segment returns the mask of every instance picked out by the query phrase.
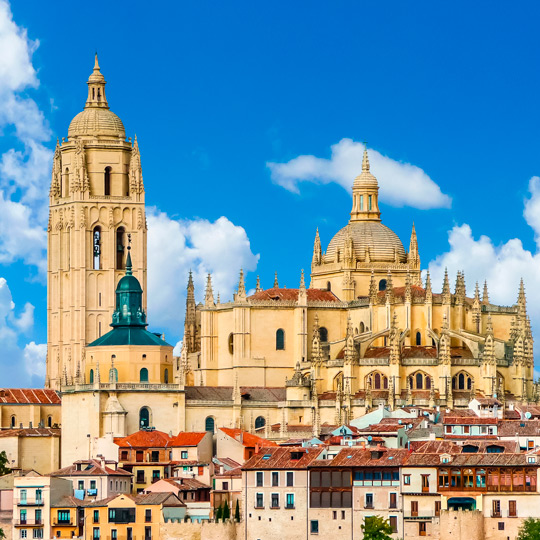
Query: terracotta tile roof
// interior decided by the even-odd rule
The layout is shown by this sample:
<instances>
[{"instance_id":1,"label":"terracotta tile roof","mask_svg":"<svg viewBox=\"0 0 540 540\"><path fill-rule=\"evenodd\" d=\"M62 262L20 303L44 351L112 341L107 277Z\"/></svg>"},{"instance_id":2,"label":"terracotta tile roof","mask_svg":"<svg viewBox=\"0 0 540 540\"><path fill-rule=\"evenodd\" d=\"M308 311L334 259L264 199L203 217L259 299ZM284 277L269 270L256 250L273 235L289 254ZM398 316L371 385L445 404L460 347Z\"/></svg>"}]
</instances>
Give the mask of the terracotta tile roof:
<instances>
[{"instance_id":1,"label":"terracotta tile roof","mask_svg":"<svg viewBox=\"0 0 540 540\"><path fill-rule=\"evenodd\" d=\"M175 463L175 468L183 467L188 466L204 466L209 464L207 463L203 463L196 460L180 460L176 462Z\"/></svg>"},{"instance_id":2,"label":"terracotta tile roof","mask_svg":"<svg viewBox=\"0 0 540 540\"><path fill-rule=\"evenodd\" d=\"M185 391L187 400L202 401L232 401L232 397L233 387L214 387L186 386ZM252 401L271 402L275 402L284 401L286 397L286 391L285 387L241 387L241 392L243 395L243 399L248 399Z\"/></svg>"},{"instance_id":3,"label":"terracotta tile roof","mask_svg":"<svg viewBox=\"0 0 540 540\"><path fill-rule=\"evenodd\" d=\"M255 293L247 298L251 300L258 300L291 301L298 301L298 293L299 289L279 288L271 288ZM320 301L333 302L339 302L340 300L330 291L323 289L306 289L308 302Z\"/></svg>"},{"instance_id":4,"label":"terracotta tile roof","mask_svg":"<svg viewBox=\"0 0 540 540\"><path fill-rule=\"evenodd\" d=\"M500 401L494 398L477 397L476 400L480 405L495 406L493 405L501 406L502 404Z\"/></svg>"},{"instance_id":5,"label":"terracotta tile roof","mask_svg":"<svg viewBox=\"0 0 540 540\"><path fill-rule=\"evenodd\" d=\"M426 293L424 288L415 285L411 285L411 296L417 298L425 298ZM405 287L394 287L392 290L394 297L401 298L405 297ZM379 297L383 297L386 295L386 291L379 291L378 294Z\"/></svg>"},{"instance_id":6,"label":"terracotta tile roof","mask_svg":"<svg viewBox=\"0 0 540 540\"><path fill-rule=\"evenodd\" d=\"M175 494L171 492L151 492L149 493L144 493L138 494L135 498L136 504L143 505L162 505L166 507L177 506L183 507L187 505L179 500Z\"/></svg>"},{"instance_id":7,"label":"terracotta tile roof","mask_svg":"<svg viewBox=\"0 0 540 540\"><path fill-rule=\"evenodd\" d=\"M437 349L434 347L430 347L412 346L403 348L401 354L402 358L437 358Z\"/></svg>"},{"instance_id":8,"label":"terracotta tile roof","mask_svg":"<svg viewBox=\"0 0 540 540\"><path fill-rule=\"evenodd\" d=\"M197 446L207 434L209 432L180 432L177 436L173 438L169 445L173 447L188 446Z\"/></svg>"},{"instance_id":9,"label":"terracotta tile roof","mask_svg":"<svg viewBox=\"0 0 540 540\"><path fill-rule=\"evenodd\" d=\"M149 431L141 430L126 437L115 438L114 441L120 448L165 448L170 446L172 439L168 434L155 430Z\"/></svg>"},{"instance_id":10,"label":"terracotta tile roof","mask_svg":"<svg viewBox=\"0 0 540 540\"><path fill-rule=\"evenodd\" d=\"M320 448L284 447L266 447L260 449L258 453L253 456L242 466L242 470L280 469L305 469L314 460L319 456L322 451ZM291 459L291 453L299 453L301 459Z\"/></svg>"},{"instance_id":11,"label":"terracotta tile roof","mask_svg":"<svg viewBox=\"0 0 540 540\"><path fill-rule=\"evenodd\" d=\"M520 413L516 410L505 409L504 414L504 419L511 420L517 420L521 419L521 417Z\"/></svg>"},{"instance_id":12,"label":"terracotta tile roof","mask_svg":"<svg viewBox=\"0 0 540 540\"><path fill-rule=\"evenodd\" d=\"M390 449L383 447L371 448L369 449L357 447L352 447L341 450L332 460L315 460L310 466L310 468L317 467L335 467L360 466L397 467L404 464L409 453L408 449ZM380 457L375 456L380 455Z\"/></svg>"},{"instance_id":13,"label":"terracotta tile roof","mask_svg":"<svg viewBox=\"0 0 540 540\"><path fill-rule=\"evenodd\" d=\"M482 440L471 438L464 444L458 444L451 440L416 442L414 448L410 445L416 454L459 454L463 452L464 446L478 446L478 453L487 453L487 448L495 446L503 449L505 453L519 453L519 446L517 441L494 441L482 439Z\"/></svg>"},{"instance_id":14,"label":"terracotta tile roof","mask_svg":"<svg viewBox=\"0 0 540 540\"><path fill-rule=\"evenodd\" d=\"M540 408L539 406L529 405L516 405L516 410L524 414L527 412L531 413L531 418L540 418Z\"/></svg>"},{"instance_id":15,"label":"terracotta tile roof","mask_svg":"<svg viewBox=\"0 0 540 540\"><path fill-rule=\"evenodd\" d=\"M61 405L61 399L59 395L55 390L47 389L24 389L4 388L0 390L0 403L29 404L34 404Z\"/></svg>"},{"instance_id":16,"label":"terracotta tile roof","mask_svg":"<svg viewBox=\"0 0 540 540\"><path fill-rule=\"evenodd\" d=\"M458 417L447 415L443 420L444 425L495 425L500 421L496 418L481 418L476 416L474 417Z\"/></svg>"},{"instance_id":17,"label":"terracotta tile roof","mask_svg":"<svg viewBox=\"0 0 540 540\"><path fill-rule=\"evenodd\" d=\"M221 473L218 473L213 476L217 477L224 477L222 478L229 477L241 477L242 475L242 469L239 465L238 467L229 470L225 470Z\"/></svg>"},{"instance_id":18,"label":"terracotta tile roof","mask_svg":"<svg viewBox=\"0 0 540 540\"><path fill-rule=\"evenodd\" d=\"M12 429L0 431L0 438L17 437L59 437L62 431L58 428L20 428L18 429Z\"/></svg>"},{"instance_id":19,"label":"terracotta tile roof","mask_svg":"<svg viewBox=\"0 0 540 540\"><path fill-rule=\"evenodd\" d=\"M233 469L241 466L242 465L231 458L227 457L216 457L212 460L217 463L215 464L222 465L231 469Z\"/></svg>"},{"instance_id":20,"label":"terracotta tile roof","mask_svg":"<svg viewBox=\"0 0 540 540\"><path fill-rule=\"evenodd\" d=\"M211 489L210 486L203 483L196 479L192 478L175 477L166 479L164 480L181 491L191 491L203 489Z\"/></svg>"},{"instance_id":21,"label":"terracotta tile roof","mask_svg":"<svg viewBox=\"0 0 540 540\"><path fill-rule=\"evenodd\" d=\"M121 468L116 469L116 470L106 465L102 466L98 460L84 461L82 460L59 470L50 473L50 476L56 476L60 477L67 476L132 476L131 473ZM77 470L77 464L81 464L81 470Z\"/></svg>"},{"instance_id":22,"label":"terracotta tile roof","mask_svg":"<svg viewBox=\"0 0 540 540\"><path fill-rule=\"evenodd\" d=\"M452 457L450 463L441 464L440 454L425 454L414 452L409 457L407 461L407 466L428 466L426 465L447 467L468 466L472 467L479 466L499 466L503 467L508 466L526 466L533 467L538 465L528 463L527 454L513 453L464 453L458 454Z\"/></svg>"},{"instance_id":23,"label":"terracotta tile roof","mask_svg":"<svg viewBox=\"0 0 540 540\"><path fill-rule=\"evenodd\" d=\"M236 428L219 428L219 432L220 431L239 442L245 447L254 447L258 445L260 447L277 446L277 444L247 432L241 430Z\"/></svg>"},{"instance_id":24,"label":"terracotta tile roof","mask_svg":"<svg viewBox=\"0 0 540 540\"><path fill-rule=\"evenodd\" d=\"M51 502L50 506L53 508L72 508L85 507L90 506L93 501L92 499L79 499L73 496L64 496L55 502Z\"/></svg>"},{"instance_id":25,"label":"terracotta tile roof","mask_svg":"<svg viewBox=\"0 0 540 540\"><path fill-rule=\"evenodd\" d=\"M531 436L540 436L540 420L505 420L499 422L498 437Z\"/></svg>"}]
</instances>

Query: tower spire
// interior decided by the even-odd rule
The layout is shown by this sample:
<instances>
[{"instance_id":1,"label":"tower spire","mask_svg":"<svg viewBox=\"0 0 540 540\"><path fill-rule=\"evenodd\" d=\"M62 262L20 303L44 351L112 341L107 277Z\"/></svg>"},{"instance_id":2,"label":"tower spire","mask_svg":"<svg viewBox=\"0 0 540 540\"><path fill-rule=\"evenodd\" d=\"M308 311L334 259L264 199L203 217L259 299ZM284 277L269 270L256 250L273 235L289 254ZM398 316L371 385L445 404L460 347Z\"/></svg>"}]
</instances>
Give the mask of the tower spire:
<instances>
[{"instance_id":1,"label":"tower spire","mask_svg":"<svg viewBox=\"0 0 540 540\"><path fill-rule=\"evenodd\" d=\"M208 307L212 307L214 306L214 302L213 291L212 286L211 273L208 273L207 277L207 281L205 295L205 306Z\"/></svg>"},{"instance_id":2,"label":"tower spire","mask_svg":"<svg viewBox=\"0 0 540 540\"><path fill-rule=\"evenodd\" d=\"M360 175L355 178L353 185L353 203L350 221L380 221L380 212L378 206L378 192L379 188L377 180L370 171L370 166L367 147L364 150L362 164L362 171Z\"/></svg>"},{"instance_id":3,"label":"tower spire","mask_svg":"<svg viewBox=\"0 0 540 540\"><path fill-rule=\"evenodd\" d=\"M445 267L445 271L442 290L442 302L446 304L450 304L451 296L450 287L448 273L447 269Z\"/></svg>"},{"instance_id":4,"label":"tower spire","mask_svg":"<svg viewBox=\"0 0 540 540\"><path fill-rule=\"evenodd\" d=\"M275 278L274 281L273 288L279 288L278 278L278 274L276 270L275 274Z\"/></svg>"},{"instance_id":5,"label":"tower spire","mask_svg":"<svg viewBox=\"0 0 540 540\"><path fill-rule=\"evenodd\" d=\"M489 298L488 290L487 279L484 283L483 291L482 304L487 305L490 303Z\"/></svg>"},{"instance_id":6,"label":"tower spire","mask_svg":"<svg viewBox=\"0 0 540 540\"><path fill-rule=\"evenodd\" d=\"M315 237L313 253L312 262L312 266L316 266L321 264L322 260L322 251L321 244L318 227L317 227L316 231L316 235Z\"/></svg>"},{"instance_id":7,"label":"tower spire","mask_svg":"<svg viewBox=\"0 0 540 540\"><path fill-rule=\"evenodd\" d=\"M88 86L88 97L86 103L85 108L109 108L105 94L105 88L106 82L104 77L100 70L97 53L95 55L95 61L93 71L87 82Z\"/></svg>"},{"instance_id":8,"label":"tower spire","mask_svg":"<svg viewBox=\"0 0 540 540\"><path fill-rule=\"evenodd\" d=\"M256 282L256 286L255 288L256 292L260 292L262 290L260 282L260 277L261 276L257 275Z\"/></svg>"}]
</instances>

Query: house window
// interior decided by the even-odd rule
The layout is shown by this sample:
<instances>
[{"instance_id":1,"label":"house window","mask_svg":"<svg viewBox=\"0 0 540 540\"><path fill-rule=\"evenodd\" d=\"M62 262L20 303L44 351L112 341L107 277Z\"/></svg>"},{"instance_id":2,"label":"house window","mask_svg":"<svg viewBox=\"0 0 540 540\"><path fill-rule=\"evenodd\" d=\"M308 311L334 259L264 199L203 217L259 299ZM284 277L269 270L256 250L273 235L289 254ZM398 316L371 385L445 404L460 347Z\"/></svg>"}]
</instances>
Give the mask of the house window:
<instances>
[{"instance_id":1,"label":"house window","mask_svg":"<svg viewBox=\"0 0 540 540\"><path fill-rule=\"evenodd\" d=\"M292 487L294 484L294 473L291 471L287 471L286 476L286 486L288 487Z\"/></svg>"},{"instance_id":2,"label":"house window","mask_svg":"<svg viewBox=\"0 0 540 540\"><path fill-rule=\"evenodd\" d=\"M271 496L271 508L279 508L279 494L277 493L272 493Z\"/></svg>"},{"instance_id":3,"label":"house window","mask_svg":"<svg viewBox=\"0 0 540 540\"><path fill-rule=\"evenodd\" d=\"M148 428L150 425L150 411L148 407L142 407L140 411L139 418L139 424L141 429Z\"/></svg>"},{"instance_id":4,"label":"house window","mask_svg":"<svg viewBox=\"0 0 540 540\"><path fill-rule=\"evenodd\" d=\"M373 494L371 493L366 493L365 498L365 508L371 509L374 508L373 503Z\"/></svg>"},{"instance_id":5,"label":"house window","mask_svg":"<svg viewBox=\"0 0 540 540\"><path fill-rule=\"evenodd\" d=\"M404 474L403 477L404 481L404 485L410 485L411 481L410 480L411 475L409 474Z\"/></svg>"},{"instance_id":6,"label":"house window","mask_svg":"<svg viewBox=\"0 0 540 540\"><path fill-rule=\"evenodd\" d=\"M441 501L435 501L435 516L440 516L441 508Z\"/></svg>"},{"instance_id":7,"label":"house window","mask_svg":"<svg viewBox=\"0 0 540 540\"><path fill-rule=\"evenodd\" d=\"M117 531L116 529L112 529L111 532L111 539L113 540L117 540Z\"/></svg>"},{"instance_id":8,"label":"house window","mask_svg":"<svg viewBox=\"0 0 540 540\"><path fill-rule=\"evenodd\" d=\"M498 522L498 530L502 530L501 531L505 529L505 525L504 522Z\"/></svg>"},{"instance_id":9,"label":"house window","mask_svg":"<svg viewBox=\"0 0 540 540\"><path fill-rule=\"evenodd\" d=\"M95 480L91 480L90 483L90 489L95 490L96 488L96 482Z\"/></svg>"},{"instance_id":10,"label":"house window","mask_svg":"<svg viewBox=\"0 0 540 540\"><path fill-rule=\"evenodd\" d=\"M501 507L500 500L493 500L492 503L492 517L501 517Z\"/></svg>"},{"instance_id":11,"label":"house window","mask_svg":"<svg viewBox=\"0 0 540 540\"><path fill-rule=\"evenodd\" d=\"M151 527L147 526L145 529L144 540L151 540L152 537L151 532Z\"/></svg>"},{"instance_id":12,"label":"house window","mask_svg":"<svg viewBox=\"0 0 540 540\"><path fill-rule=\"evenodd\" d=\"M13 415L11 417L10 425L11 423L11 428L15 428L16 426L16 417L17 416Z\"/></svg>"},{"instance_id":13,"label":"house window","mask_svg":"<svg viewBox=\"0 0 540 540\"><path fill-rule=\"evenodd\" d=\"M411 501L411 516L413 517L417 517L418 515L418 501Z\"/></svg>"},{"instance_id":14,"label":"house window","mask_svg":"<svg viewBox=\"0 0 540 540\"><path fill-rule=\"evenodd\" d=\"M136 483L140 484L145 483L145 475L143 470L137 470L136 481Z\"/></svg>"},{"instance_id":15,"label":"house window","mask_svg":"<svg viewBox=\"0 0 540 540\"><path fill-rule=\"evenodd\" d=\"M188 459L188 451L181 451L181 459Z\"/></svg>"},{"instance_id":16,"label":"house window","mask_svg":"<svg viewBox=\"0 0 540 540\"><path fill-rule=\"evenodd\" d=\"M421 336L421 332L417 331L419 332L416 332L416 344L417 346L421 346L422 342L421 344L422 339Z\"/></svg>"},{"instance_id":17,"label":"house window","mask_svg":"<svg viewBox=\"0 0 540 540\"><path fill-rule=\"evenodd\" d=\"M69 524L71 520L70 519L70 511L68 510L59 510L58 513L58 523L61 524Z\"/></svg>"},{"instance_id":18,"label":"house window","mask_svg":"<svg viewBox=\"0 0 540 540\"><path fill-rule=\"evenodd\" d=\"M259 429L263 428L266 424L266 421L264 417L260 416L258 416L255 421L255 429Z\"/></svg>"},{"instance_id":19,"label":"house window","mask_svg":"<svg viewBox=\"0 0 540 540\"><path fill-rule=\"evenodd\" d=\"M205 431L209 432L214 433L215 426L215 422L213 418L213 417L210 416L206 418L205 423Z\"/></svg>"},{"instance_id":20,"label":"house window","mask_svg":"<svg viewBox=\"0 0 540 540\"><path fill-rule=\"evenodd\" d=\"M150 509L146 509L145 512L145 522L147 522L147 523L152 521L152 510Z\"/></svg>"},{"instance_id":21,"label":"house window","mask_svg":"<svg viewBox=\"0 0 540 540\"><path fill-rule=\"evenodd\" d=\"M21 529L20 534L20 538L22 539L26 539L27 537L27 530L25 529Z\"/></svg>"},{"instance_id":22,"label":"house window","mask_svg":"<svg viewBox=\"0 0 540 540\"><path fill-rule=\"evenodd\" d=\"M159 460L159 451L151 451L151 461L154 462L158 462Z\"/></svg>"},{"instance_id":23,"label":"house window","mask_svg":"<svg viewBox=\"0 0 540 540\"><path fill-rule=\"evenodd\" d=\"M319 530L319 524L318 520L311 520L310 523L310 533L313 534L318 534Z\"/></svg>"},{"instance_id":24,"label":"house window","mask_svg":"<svg viewBox=\"0 0 540 540\"><path fill-rule=\"evenodd\" d=\"M279 328L276 332L276 350L284 350L285 348L285 343L284 338L285 340L284 334L284 330Z\"/></svg>"},{"instance_id":25,"label":"house window","mask_svg":"<svg viewBox=\"0 0 540 540\"><path fill-rule=\"evenodd\" d=\"M164 383L167 384L169 383L169 374L168 369L165 369L164 372Z\"/></svg>"},{"instance_id":26,"label":"house window","mask_svg":"<svg viewBox=\"0 0 540 540\"><path fill-rule=\"evenodd\" d=\"M121 459L123 460L127 460L128 458L128 452L127 450L123 450L122 452L121 450Z\"/></svg>"},{"instance_id":27,"label":"house window","mask_svg":"<svg viewBox=\"0 0 540 540\"><path fill-rule=\"evenodd\" d=\"M256 485L257 487L261 487L263 486L263 482L264 474L262 471L258 471L256 474Z\"/></svg>"},{"instance_id":28,"label":"house window","mask_svg":"<svg viewBox=\"0 0 540 540\"><path fill-rule=\"evenodd\" d=\"M78 483L78 490L82 490L86 489L84 487L84 482L83 480L79 480Z\"/></svg>"},{"instance_id":29,"label":"house window","mask_svg":"<svg viewBox=\"0 0 540 540\"><path fill-rule=\"evenodd\" d=\"M142 368L140 371L140 382L146 383L149 381L148 376L148 369L146 368Z\"/></svg>"},{"instance_id":30,"label":"house window","mask_svg":"<svg viewBox=\"0 0 540 540\"><path fill-rule=\"evenodd\" d=\"M89 380L90 384L93 384L94 382L94 373L93 369L91 369L89 375Z\"/></svg>"},{"instance_id":31,"label":"house window","mask_svg":"<svg viewBox=\"0 0 540 540\"><path fill-rule=\"evenodd\" d=\"M368 195L368 210L371 211L372 209L372 195Z\"/></svg>"},{"instance_id":32,"label":"house window","mask_svg":"<svg viewBox=\"0 0 540 540\"><path fill-rule=\"evenodd\" d=\"M392 532L395 533L399 532L398 531L397 516L390 516L389 519L389 523L392 528Z\"/></svg>"},{"instance_id":33,"label":"house window","mask_svg":"<svg viewBox=\"0 0 540 540\"><path fill-rule=\"evenodd\" d=\"M509 503L509 509L508 513L509 517L517 517L517 501L515 500L510 500Z\"/></svg>"},{"instance_id":34,"label":"house window","mask_svg":"<svg viewBox=\"0 0 540 540\"><path fill-rule=\"evenodd\" d=\"M293 509L294 507L294 494L290 493L286 495L286 508L289 509Z\"/></svg>"},{"instance_id":35,"label":"house window","mask_svg":"<svg viewBox=\"0 0 540 540\"><path fill-rule=\"evenodd\" d=\"M93 513L93 523L99 523L99 512L98 510L94 510Z\"/></svg>"},{"instance_id":36,"label":"house window","mask_svg":"<svg viewBox=\"0 0 540 540\"><path fill-rule=\"evenodd\" d=\"M107 167L105 168L104 177L104 195L106 196L110 196L111 194L111 173L112 169L111 167Z\"/></svg>"},{"instance_id":37,"label":"house window","mask_svg":"<svg viewBox=\"0 0 540 540\"><path fill-rule=\"evenodd\" d=\"M258 508L263 508L264 506L264 501L263 494L261 493L257 493L256 496L256 502L255 507Z\"/></svg>"},{"instance_id":38,"label":"house window","mask_svg":"<svg viewBox=\"0 0 540 540\"><path fill-rule=\"evenodd\" d=\"M47 427L51 428L52 426L52 416L48 416L47 421Z\"/></svg>"},{"instance_id":39,"label":"house window","mask_svg":"<svg viewBox=\"0 0 540 540\"><path fill-rule=\"evenodd\" d=\"M160 471L158 470L153 470L152 473L152 481L153 483L159 480L160 478Z\"/></svg>"},{"instance_id":40,"label":"house window","mask_svg":"<svg viewBox=\"0 0 540 540\"><path fill-rule=\"evenodd\" d=\"M422 492L429 492L429 475L425 474L422 474Z\"/></svg>"},{"instance_id":41,"label":"house window","mask_svg":"<svg viewBox=\"0 0 540 540\"><path fill-rule=\"evenodd\" d=\"M41 528L39 529L33 529L33 538L36 539L42 539L43 537L43 529Z\"/></svg>"},{"instance_id":42,"label":"house window","mask_svg":"<svg viewBox=\"0 0 540 540\"><path fill-rule=\"evenodd\" d=\"M389 508L393 509L397 508L397 493L390 493Z\"/></svg>"},{"instance_id":43,"label":"house window","mask_svg":"<svg viewBox=\"0 0 540 540\"><path fill-rule=\"evenodd\" d=\"M228 491L229 487L229 482L227 481L223 481L222 484L222 490L227 491Z\"/></svg>"},{"instance_id":44,"label":"house window","mask_svg":"<svg viewBox=\"0 0 540 540\"><path fill-rule=\"evenodd\" d=\"M279 486L279 472L272 472L272 487Z\"/></svg>"},{"instance_id":45,"label":"house window","mask_svg":"<svg viewBox=\"0 0 540 540\"><path fill-rule=\"evenodd\" d=\"M419 522L419 536L426 536L427 526L426 522L425 521L423 522Z\"/></svg>"}]
</instances>

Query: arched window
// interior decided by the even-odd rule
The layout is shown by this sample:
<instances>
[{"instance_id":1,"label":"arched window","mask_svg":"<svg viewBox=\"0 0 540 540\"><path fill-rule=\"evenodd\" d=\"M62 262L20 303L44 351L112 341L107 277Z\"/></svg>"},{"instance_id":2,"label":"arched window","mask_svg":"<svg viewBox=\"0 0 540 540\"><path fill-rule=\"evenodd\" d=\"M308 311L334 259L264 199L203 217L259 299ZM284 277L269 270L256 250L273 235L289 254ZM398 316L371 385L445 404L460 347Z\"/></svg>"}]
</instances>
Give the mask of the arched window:
<instances>
[{"instance_id":1,"label":"arched window","mask_svg":"<svg viewBox=\"0 0 540 540\"><path fill-rule=\"evenodd\" d=\"M368 210L371 211L372 209L372 195L369 195L368 198Z\"/></svg>"},{"instance_id":2,"label":"arched window","mask_svg":"<svg viewBox=\"0 0 540 540\"><path fill-rule=\"evenodd\" d=\"M416 378L416 389L423 389L423 376L421 373L417 373Z\"/></svg>"},{"instance_id":3,"label":"arched window","mask_svg":"<svg viewBox=\"0 0 540 540\"><path fill-rule=\"evenodd\" d=\"M68 197L69 195L69 168L65 168L64 174L62 175L61 194L62 197Z\"/></svg>"},{"instance_id":4,"label":"arched window","mask_svg":"<svg viewBox=\"0 0 540 540\"><path fill-rule=\"evenodd\" d=\"M213 433L215 428L215 422L213 417L209 416L208 416L205 421L205 431Z\"/></svg>"},{"instance_id":5,"label":"arched window","mask_svg":"<svg viewBox=\"0 0 540 540\"><path fill-rule=\"evenodd\" d=\"M119 227L116 232L116 268L121 270L125 268L124 260L125 245L124 247L125 230L124 227Z\"/></svg>"},{"instance_id":6,"label":"arched window","mask_svg":"<svg viewBox=\"0 0 540 540\"><path fill-rule=\"evenodd\" d=\"M109 371L109 383L117 383L118 381L118 370L115 368L111 368Z\"/></svg>"},{"instance_id":7,"label":"arched window","mask_svg":"<svg viewBox=\"0 0 540 540\"><path fill-rule=\"evenodd\" d=\"M327 283L327 291L331 291L331 283L329 280Z\"/></svg>"},{"instance_id":8,"label":"arched window","mask_svg":"<svg viewBox=\"0 0 540 540\"><path fill-rule=\"evenodd\" d=\"M263 428L266 424L266 421L264 417L262 416L260 416L256 418L255 423L255 429L259 429Z\"/></svg>"},{"instance_id":9,"label":"arched window","mask_svg":"<svg viewBox=\"0 0 540 540\"><path fill-rule=\"evenodd\" d=\"M232 333L230 333L228 339L228 349L230 354L233 354L234 350L234 337Z\"/></svg>"},{"instance_id":10,"label":"arched window","mask_svg":"<svg viewBox=\"0 0 540 540\"><path fill-rule=\"evenodd\" d=\"M150 409L147 407L143 407L140 409L139 418L139 425L141 429L142 429L150 427Z\"/></svg>"},{"instance_id":11,"label":"arched window","mask_svg":"<svg viewBox=\"0 0 540 540\"><path fill-rule=\"evenodd\" d=\"M467 372L462 372L453 377L452 382L452 386L453 390L472 390L472 378Z\"/></svg>"},{"instance_id":12,"label":"arched window","mask_svg":"<svg viewBox=\"0 0 540 540\"><path fill-rule=\"evenodd\" d=\"M359 328L360 333L364 333L365 331L365 326L363 322L361 322Z\"/></svg>"},{"instance_id":13,"label":"arched window","mask_svg":"<svg viewBox=\"0 0 540 540\"><path fill-rule=\"evenodd\" d=\"M385 279L381 279L379 282L379 291L385 291L387 286L387 280Z\"/></svg>"},{"instance_id":14,"label":"arched window","mask_svg":"<svg viewBox=\"0 0 540 540\"><path fill-rule=\"evenodd\" d=\"M426 375L425 381L425 385L426 389L430 390L431 388L431 377L427 376Z\"/></svg>"},{"instance_id":15,"label":"arched window","mask_svg":"<svg viewBox=\"0 0 540 540\"><path fill-rule=\"evenodd\" d=\"M371 382L371 388L375 390L388 389L388 378L380 373L378 372L373 372L367 376L366 381L366 388Z\"/></svg>"},{"instance_id":16,"label":"arched window","mask_svg":"<svg viewBox=\"0 0 540 540\"><path fill-rule=\"evenodd\" d=\"M91 369L89 375L89 380L90 384L93 384L94 382L94 371L95 370Z\"/></svg>"},{"instance_id":17,"label":"arched window","mask_svg":"<svg viewBox=\"0 0 540 540\"><path fill-rule=\"evenodd\" d=\"M165 369L164 372L164 383L167 384L169 383L169 374L168 369Z\"/></svg>"},{"instance_id":18,"label":"arched window","mask_svg":"<svg viewBox=\"0 0 540 540\"><path fill-rule=\"evenodd\" d=\"M458 389L464 389L465 387L465 377L463 373L460 373L458 376Z\"/></svg>"},{"instance_id":19,"label":"arched window","mask_svg":"<svg viewBox=\"0 0 540 540\"><path fill-rule=\"evenodd\" d=\"M11 428L15 428L16 426L16 417L17 416L13 415L11 417Z\"/></svg>"},{"instance_id":20,"label":"arched window","mask_svg":"<svg viewBox=\"0 0 540 540\"><path fill-rule=\"evenodd\" d=\"M376 389L380 389L381 387L381 377L379 373L376 373L374 379L374 386Z\"/></svg>"},{"instance_id":21,"label":"arched window","mask_svg":"<svg viewBox=\"0 0 540 540\"><path fill-rule=\"evenodd\" d=\"M416 344L417 346L421 346L421 342L422 338L421 333L419 330L417 333L416 331Z\"/></svg>"},{"instance_id":22,"label":"arched window","mask_svg":"<svg viewBox=\"0 0 540 540\"><path fill-rule=\"evenodd\" d=\"M96 226L93 231L93 269L101 269L101 227Z\"/></svg>"},{"instance_id":23,"label":"arched window","mask_svg":"<svg viewBox=\"0 0 540 540\"><path fill-rule=\"evenodd\" d=\"M328 340L328 332L326 328L324 327L320 327L319 331L320 341L323 342L327 342Z\"/></svg>"},{"instance_id":24,"label":"arched window","mask_svg":"<svg viewBox=\"0 0 540 540\"><path fill-rule=\"evenodd\" d=\"M148 383L148 369L146 368L142 368L140 371L140 382Z\"/></svg>"},{"instance_id":25,"label":"arched window","mask_svg":"<svg viewBox=\"0 0 540 540\"><path fill-rule=\"evenodd\" d=\"M49 415L47 419L47 427L51 428L52 426L52 416Z\"/></svg>"},{"instance_id":26,"label":"arched window","mask_svg":"<svg viewBox=\"0 0 540 540\"><path fill-rule=\"evenodd\" d=\"M112 169L111 167L107 167L105 168L104 177L104 195L106 196L110 196L111 194L111 175Z\"/></svg>"},{"instance_id":27,"label":"arched window","mask_svg":"<svg viewBox=\"0 0 540 540\"><path fill-rule=\"evenodd\" d=\"M276 350L283 350L285 349L284 330L280 328L276 332Z\"/></svg>"}]
</instances>

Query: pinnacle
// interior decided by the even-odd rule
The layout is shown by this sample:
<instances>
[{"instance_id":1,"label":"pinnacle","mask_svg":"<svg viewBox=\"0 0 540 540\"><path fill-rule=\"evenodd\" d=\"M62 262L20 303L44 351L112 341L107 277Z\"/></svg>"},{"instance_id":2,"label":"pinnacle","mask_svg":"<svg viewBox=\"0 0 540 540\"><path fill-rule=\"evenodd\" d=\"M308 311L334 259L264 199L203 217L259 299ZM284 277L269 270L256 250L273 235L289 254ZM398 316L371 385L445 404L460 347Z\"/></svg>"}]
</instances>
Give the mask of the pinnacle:
<instances>
[{"instance_id":1,"label":"pinnacle","mask_svg":"<svg viewBox=\"0 0 540 540\"><path fill-rule=\"evenodd\" d=\"M367 148L367 146L366 146L363 153L362 170L364 172L369 172L370 170L370 166Z\"/></svg>"}]
</instances>

